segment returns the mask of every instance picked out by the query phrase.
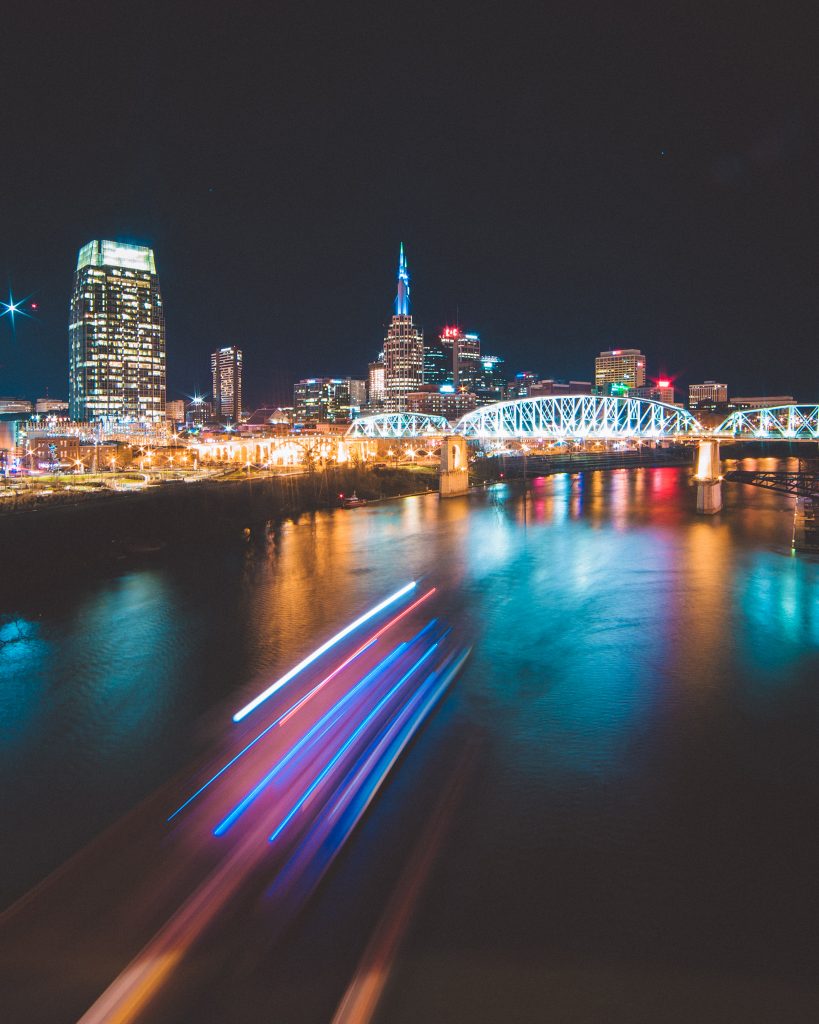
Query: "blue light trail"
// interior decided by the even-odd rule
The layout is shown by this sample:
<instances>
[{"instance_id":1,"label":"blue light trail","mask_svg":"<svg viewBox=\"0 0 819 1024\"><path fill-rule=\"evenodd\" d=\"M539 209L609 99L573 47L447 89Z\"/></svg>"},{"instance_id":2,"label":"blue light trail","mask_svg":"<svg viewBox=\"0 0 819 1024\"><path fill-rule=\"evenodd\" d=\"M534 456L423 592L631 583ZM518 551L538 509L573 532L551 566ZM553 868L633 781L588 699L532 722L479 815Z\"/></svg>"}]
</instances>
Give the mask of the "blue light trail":
<instances>
[{"instance_id":1,"label":"blue light trail","mask_svg":"<svg viewBox=\"0 0 819 1024\"><path fill-rule=\"evenodd\" d=\"M233 721L238 723L303 670L360 626L374 617L390 605L411 591L416 585L416 581L412 581L400 589L350 624L318 648L233 715Z\"/></svg>"},{"instance_id":2,"label":"blue light trail","mask_svg":"<svg viewBox=\"0 0 819 1024\"><path fill-rule=\"evenodd\" d=\"M434 626L437 620L433 619L411 640L399 645L358 683L332 706L296 744L289 750L240 802L213 830L214 836L221 836L228 830L275 777L305 745L329 730L337 720L347 703L405 651L413 645Z\"/></svg>"},{"instance_id":3,"label":"blue light trail","mask_svg":"<svg viewBox=\"0 0 819 1024\"><path fill-rule=\"evenodd\" d=\"M377 704L354 731L324 768L314 780L270 836L269 841L274 842L284 829L303 806L323 780L361 733L384 707L397 691L432 654L439 646L440 640L432 644L416 663L411 667Z\"/></svg>"},{"instance_id":4,"label":"blue light trail","mask_svg":"<svg viewBox=\"0 0 819 1024\"><path fill-rule=\"evenodd\" d=\"M170 822L188 806L257 743L274 728L286 719L306 698L302 697L276 718L228 762L189 797L167 818L165 822ZM354 654L331 673L319 686L338 673L341 669L346 667L367 650L376 642L377 636L357 650Z\"/></svg>"}]
</instances>

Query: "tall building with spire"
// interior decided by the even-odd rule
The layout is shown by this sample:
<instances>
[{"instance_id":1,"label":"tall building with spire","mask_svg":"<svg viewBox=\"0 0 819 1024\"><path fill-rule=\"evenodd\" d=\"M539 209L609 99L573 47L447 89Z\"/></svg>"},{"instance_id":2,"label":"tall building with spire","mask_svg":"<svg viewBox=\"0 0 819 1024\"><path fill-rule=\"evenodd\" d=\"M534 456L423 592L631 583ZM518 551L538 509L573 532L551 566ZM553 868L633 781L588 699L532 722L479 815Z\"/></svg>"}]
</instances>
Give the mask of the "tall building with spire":
<instances>
[{"instance_id":1,"label":"tall building with spire","mask_svg":"<svg viewBox=\"0 0 819 1024\"><path fill-rule=\"evenodd\" d=\"M410 292L409 275L402 242L400 248L394 315L390 322L384 342L383 358L384 366L384 405L387 412L403 412L408 410L407 395L422 387L424 370L424 348L422 332L415 327L410 311Z\"/></svg>"}]
</instances>

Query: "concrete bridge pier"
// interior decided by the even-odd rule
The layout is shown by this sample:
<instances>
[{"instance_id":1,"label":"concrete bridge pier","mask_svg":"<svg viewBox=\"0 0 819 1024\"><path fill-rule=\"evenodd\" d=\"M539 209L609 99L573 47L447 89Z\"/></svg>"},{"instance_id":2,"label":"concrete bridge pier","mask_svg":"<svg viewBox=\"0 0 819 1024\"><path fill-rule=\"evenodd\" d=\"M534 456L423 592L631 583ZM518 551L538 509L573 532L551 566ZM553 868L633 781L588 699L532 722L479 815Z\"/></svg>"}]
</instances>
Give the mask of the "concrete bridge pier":
<instances>
[{"instance_id":1,"label":"concrete bridge pier","mask_svg":"<svg viewBox=\"0 0 819 1024\"><path fill-rule=\"evenodd\" d=\"M718 513L723 507L722 500L719 441L713 438L699 440L695 478L697 482L697 513L707 515Z\"/></svg>"},{"instance_id":2,"label":"concrete bridge pier","mask_svg":"<svg viewBox=\"0 0 819 1024\"><path fill-rule=\"evenodd\" d=\"M467 493L469 489L468 468L468 452L466 440L462 436L456 435L447 435L443 440L441 448L440 463L439 497L448 497L460 495Z\"/></svg>"}]
</instances>

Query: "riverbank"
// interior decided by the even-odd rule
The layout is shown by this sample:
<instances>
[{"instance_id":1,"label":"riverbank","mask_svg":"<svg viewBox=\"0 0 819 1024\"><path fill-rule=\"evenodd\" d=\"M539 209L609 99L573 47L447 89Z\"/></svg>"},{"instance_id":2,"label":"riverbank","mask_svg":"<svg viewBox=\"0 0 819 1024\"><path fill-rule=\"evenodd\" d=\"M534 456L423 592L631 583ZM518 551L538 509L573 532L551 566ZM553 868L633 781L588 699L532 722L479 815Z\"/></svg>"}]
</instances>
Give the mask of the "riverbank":
<instances>
[{"instance_id":1,"label":"riverbank","mask_svg":"<svg viewBox=\"0 0 819 1024\"><path fill-rule=\"evenodd\" d=\"M13 585L20 573L30 574L33 566L46 573L76 564L95 563L153 556L168 548L185 549L208 540L247 543L278 522L314 511L340 508L343 498L355 493L369 502L437 488L437 473L427 467L375 469L337 467L326 471L288 476L264 476L232 481L169 482L134 493L79 494L50 503L46 500L19 513L0 515L0 545L4 563L3 582Z\"/></svg>"}]
</instances>

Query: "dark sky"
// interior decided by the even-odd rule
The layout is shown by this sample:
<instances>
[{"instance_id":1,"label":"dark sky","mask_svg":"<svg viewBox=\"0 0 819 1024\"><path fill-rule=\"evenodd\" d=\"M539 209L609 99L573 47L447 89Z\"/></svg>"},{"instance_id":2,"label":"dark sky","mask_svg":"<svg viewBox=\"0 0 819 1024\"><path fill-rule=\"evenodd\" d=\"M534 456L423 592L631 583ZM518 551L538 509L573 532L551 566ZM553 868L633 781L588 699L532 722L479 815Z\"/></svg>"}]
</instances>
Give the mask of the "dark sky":
<instances>
[{"instance_id":1,"label":"dark sky","mask_svg":"<svg viewBox=\"0 0 819 1024\"><path fill-rule=\"evenodd\" d=\"M407 248L415 319L430 333L456 315L514 370L589 380L596 351L614 345L643 347L651 375L725 379L735 393L791 393L803 400L819 400L819 64L814 46L819 20L811 6L696 4L469 4L302 3L20 5L3 15L2 97L5 129L0 171L0 286L7 277L16 297L36 292L37 320L0 321L0 394L66 395L68 298L77 249L91 238L112 237L153 245L167 312L169 398L209 386L209 352L233 342L244 348L249 405L286 397L298 375L361 374L378 350L391 306L399 240Z\"/></svg>"}]
</instances>

